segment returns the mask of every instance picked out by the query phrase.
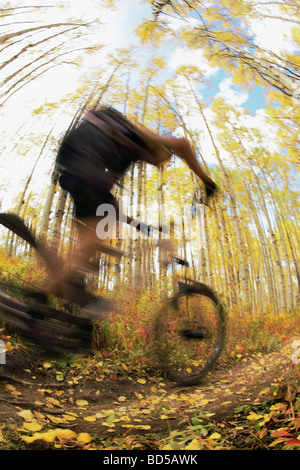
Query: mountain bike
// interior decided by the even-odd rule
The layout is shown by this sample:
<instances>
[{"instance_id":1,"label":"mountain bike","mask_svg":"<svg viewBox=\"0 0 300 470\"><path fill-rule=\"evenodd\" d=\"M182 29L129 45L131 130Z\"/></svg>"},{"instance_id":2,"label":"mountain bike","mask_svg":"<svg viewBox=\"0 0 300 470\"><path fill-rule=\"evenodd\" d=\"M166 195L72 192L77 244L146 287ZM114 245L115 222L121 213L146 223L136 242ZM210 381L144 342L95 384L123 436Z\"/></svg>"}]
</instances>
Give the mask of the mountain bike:
<instances>
[{"instance_id":1,"label":"mountain bike","mask_svg":"<svg viewBox=\"0 0 300 470\"><path fill-rule=\"evenodd\" d=\"M154 319L155 349L160 368L169 379L181 385L193 385L199 383L215 366L225 345L226 333L226 313L225 308L211 288L202 283L187 278L188 261L170 255L168 261L164 260L164 264L181 266L184 270L183 280L179 281L176 291L170 298L162 300ZM46 351L82 353L92 351L93 335L93 322L89 319L52 308L40 299L40 291L32 286L26 288L13 284L14 294L10 282L6 288L3 284L0 291L0 317L24 336ZM61 262L42 244L38 242L22 219L12 214L0 213L0 223L31 245L45 263L47 269L54 274ZM120 256L120 251L107 249L107 253L113 256Z\"/></svg>"}]
</instances>

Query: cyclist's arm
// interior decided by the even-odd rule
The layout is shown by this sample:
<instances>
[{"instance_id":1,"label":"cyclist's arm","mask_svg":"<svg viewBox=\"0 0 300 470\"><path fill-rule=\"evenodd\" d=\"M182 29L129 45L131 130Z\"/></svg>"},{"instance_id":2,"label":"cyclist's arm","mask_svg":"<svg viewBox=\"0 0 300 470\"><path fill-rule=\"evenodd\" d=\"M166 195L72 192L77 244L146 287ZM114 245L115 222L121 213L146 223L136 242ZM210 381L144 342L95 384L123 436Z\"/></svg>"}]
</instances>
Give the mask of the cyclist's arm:
<instances>
[{"instance_id":1,"label":"cyclist's arm","mask_svg":"<svg viewBox=\"0 0 300 470\"><path fill-rule=\"evenodd\" d=\"M153 133L147 129L142 129L145 134L157 147L162 146L161 150L157 149L157 157L158 163L162 163L170 158L172 151L184 160L185 160L188 165L193 172L201 179L206 186L211 187L215 187L215 184L202 169L196 158L196 156L189 142L186 138L182 138L168 137L160 136Z\"/></svg>"}]
</instances>

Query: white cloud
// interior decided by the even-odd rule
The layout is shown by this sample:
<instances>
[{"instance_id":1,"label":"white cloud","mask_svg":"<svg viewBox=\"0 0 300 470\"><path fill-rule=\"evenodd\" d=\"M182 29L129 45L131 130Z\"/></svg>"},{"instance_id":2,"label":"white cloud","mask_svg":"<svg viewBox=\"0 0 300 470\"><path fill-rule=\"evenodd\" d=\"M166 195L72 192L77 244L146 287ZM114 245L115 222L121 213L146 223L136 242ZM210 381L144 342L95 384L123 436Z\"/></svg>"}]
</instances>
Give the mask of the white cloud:
<instances>
[{"instance_id":1,"label":"white cloud","mask_svg":"<svg viewBox=\"0 0 300 470\"><path fill-rule=\"evenodd\" d=\"M220 92L217 94L217 98L221 96L226 101L235 107L240 106L246 102L248 98L249 95L247 93L240 90L237 90L233 88L234 85L230 76L224 79L224 80L220 82L219 86Z\"/></svg>"},{"instance_id":2,"label":"white cloud","mask_svg":"<svg viewBox=\"0 0 300 470\"><path fill-rule=\"evenodd\" d=\"M195 66L202 72L205 77L209 77L217 74L219 67L214 66L214 67L209 64L207 60L204 56L204 52L200 49L192 50L183 46L179 46L174 49L174 51L168 63L169 67L175 70L182 65L190 65Z\"/></svg>"},{"instance_id":3,"label":"white cloud","mask_svg":"<svg viewBox=\"0 0 300 470\"><path fill-rule=\"evenodd\" d=\"M258 13L265 16L258 19L256 18L250 21L250 30L254 36L256 44L260 47L278 54L283 53L292 53L295 49L295 44L292 39L291 32L295 24L291 20L294 18L289 18L287 14L283 13L275 3L269 2L269 4L264 5L258 3L256 8ZM288 21L282 19L287 17Z\"/></svg>"}]
</instances>

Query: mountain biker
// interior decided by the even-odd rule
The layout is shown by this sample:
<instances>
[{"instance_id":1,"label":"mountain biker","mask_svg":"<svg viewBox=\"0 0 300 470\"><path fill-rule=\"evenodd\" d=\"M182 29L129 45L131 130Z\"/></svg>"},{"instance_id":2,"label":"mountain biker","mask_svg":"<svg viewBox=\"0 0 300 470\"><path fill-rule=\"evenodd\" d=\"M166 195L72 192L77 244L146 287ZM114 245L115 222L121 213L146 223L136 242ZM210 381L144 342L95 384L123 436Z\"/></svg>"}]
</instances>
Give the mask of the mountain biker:
<instances>
[{"instance_id":1,"label":"mountain biker","mask_svg":"<svg viewBox=\"0 0 300 470\"><path fill-rule=\"evenodd\" d=\"M207 196L211 196L218 187L203 171L188 140L184 138L166 137L159 136L147 129L138 127L113 108L106 107L102 108L88 112L85 120L67 134L63 140L57 155L57 166L61 174L59 181L61 187L69 192L73 199L77 224L79 247L76 253L71 258L69 271L62 273L57 273L57 277L48 289L48 293L76 302L84 309L84 313L90 317L100 316L101 312L111 308L111 303L100 297L95 298L85 290L82 276L77 273L86 267L95 250L104 248L97 236L96 227L99 222L99 218L96 214L97 207L105 203L112 204L116 210L117 218L120 216L118 203L111 193L112 187L122 176L133 162L140 160L158 166L169 159L173 152L183 159L194 173L201 179L205 186ZM128 224L134 219L126 217Z\"/></svg>"}]
</instances>

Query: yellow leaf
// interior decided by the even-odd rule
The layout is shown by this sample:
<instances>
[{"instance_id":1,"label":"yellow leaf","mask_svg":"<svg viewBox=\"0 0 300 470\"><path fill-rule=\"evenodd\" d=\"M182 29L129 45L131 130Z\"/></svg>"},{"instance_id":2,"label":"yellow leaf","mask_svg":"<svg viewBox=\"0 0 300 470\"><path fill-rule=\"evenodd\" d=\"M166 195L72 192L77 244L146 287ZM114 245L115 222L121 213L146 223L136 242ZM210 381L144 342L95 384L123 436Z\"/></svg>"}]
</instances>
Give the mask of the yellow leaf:
<instances>
[{"instance_id":1,"label":"yellow leaf","mask_svg":"<svg viewBox=\"0 0 300 470\"><path fill-rule=\"evenodd\" d=\"M6 343L5 344L5 348L7 352L12 350L13 349L14 349L11 344L12 343L8 342Z\"/></svg>"},{"instance_id":2,"label":"yellow leaf","mask_svg":"<svg viewBox=\"0 0 300 470\"><path fill-rule=\"evenodd\" d=\"M35 434L31 437L35 440L39 440L37 439L43 440L46 442L52 442L55 440L56 434L54 430L50 430L50 431L42 433L33 433Z\"/></svg>"},{"instance_id":3,"label":"yellow leaf","mask_svg":"<svg viewBox=\"0 0 300 470\"><path fill-rule=\"evenodd\" d=\"M251 411L249 415L248 414L247 419L251 421L255 421L264 417L264 415L259 415Z\"/></svg>"},{"instance_id":4,"label":"yellow leaf","mask_svg":"<svg viewBox=\"0 0 300 470\"><path fill-rule=\"evenodd\" d=\"M34 414L35 416L38 421L46 419L45 418L45 417L42 413L35 411L34 410Z\"/></svg>"},{"instance_id":5,"label":"yellow leaf","mask_svg":"<svg viewBox=\"0 0 300 470\"><path fill-rule=\"evenodd\" d=\"M216 439L220 439L222 437L219 433L215 432L210 436L210 438L215 440Z\"/></svg>"},{"instance_id":6,"label":"yellow leaf","mask_svg":"<svg viewBox=\"0 0 300 470\"><path fill-rule=\"evenodd\" d=\"M46 361L43 365L43 367L47 369L50 368L51 368L51 363L47 362Z\"/></svg>"},{"instance_id":7,"label":"yellow leaf","mask_svg":"<svg viewBox=\"0 0 300 470\"><path fill-rule=\"evenodd\" d=\"M83 407L88 406L89 402L88 404L88 401L84 400L77 400L76 403L77 406Z\"/></svg>"},{"instance_id":8,"label":"yellow leaf","mask_svg":"<svg viewBox=\"0 0 300 470\"><path fill-rule=\"evenodd\" d=\"M46 399L47 403L48 406L52 407L52 405L59 407L63 407L62 406L59 401L59 400L56 399L51 397L47 397Z\"/></svg>"},{"instance_id":9,"label":"yellow leaf","mask_svg":"<svg viewBox=\"0 0 300 470\"><path fill-rule=\"evenodd\" d=\"M83 420L89 421L87 422L92 422L96 421L96 417L94 416L87 416L83 418L85 419Z\"/></svg>"},{"instance_id":10,"label":"yellow leaf","mask_svg":"<svg viewBox=\"0 0 300 470\"><path fill-rule=\"evenodd\" d=\"M64 439L67 440L75 438L77 435L74 431L67 429L55 429L56 436L60 439Z\"/></svg>"},{"instance_id":11,"label":"yellow leaf","mask_svg":"<svg viewBox=\"0 0 300 470\"><path fill-rule=\"evenodd\" d=\"M124 396L120 396L119 398L118 396L118 401L123 402L127 400L128 399Z\"/></svg>"},{"instance_id":12,"label":"yellow leaf","mask_svg":"<svg viewBox=\"0 0 300 470\"><path fill-rule=\"evenodd\" d=\"M35 438L34 437L26 436L22 436L22 440L29 444L35 441Z\"/></svg>"},{"instance_id":13,"label":"yellow leaf","mask_svg":"<svg viewBox=\"0 0 300 470\"><path fill-rule=\"evenodd\" d=\"M62 415L66 420L71 421L78 419L75 417L75 416L67 414L64 414Z\"/></svg>"},{"instance_id":14,"label":"yellow leaf","mask_svg":"<svg viewBox=\"0 0 300 470\"><path fill-rule=\"evenodd\" d=\"M282 403L278 403L274 405L273 404L270 408L270 411L276 411L280 409L284 409L287 407Z\"/></svg>"},{"instance_id":15,"label":"yellow leaf","mask_svg":"<svg viewBox=\"0 0 300 470\"><path fill-rule=\"evenodd\" d=\"M19 415L25 420L31 422L31 421L35 421L35 420L34 416L30 410L23 410L17 414Z\"/></svg>"},{"instance_id":16,"label":"yellow leaf","mask_svg":"<svg viewBox=\"0 0 300 470\"><path fill-rule=\"evenodd\" d=\"M200 406L205 405L210 402L209 401L208 399L204 399L200 401L199 404Z\"/></svg>"},{"instance_id":17,"label":"yellow leaf","mask_svg":"<svg viewBox=\"0 0 300 470\"><path fill-rule=\"evenodd\" d=\"M39 401L40 400L36 400L34 403L39 406L44 406L45 404L44 403Z\"/></svg>"},{"instance_id":18,"label":"yellow leaf","mask_svg":"<svg viewBox=\"0 0 300 470\"><path fill-rule=\"evenodd\" d=\"M201 448L198 438L197 440L196 438L192 440L185 448L185 450L201 450Z\"/></svg>"},{"instance_id":19,"label":"yellow leaf","mask_svg":"<svg viewBox=\"0 0 300 470\"><path fill-rule=\"evenodd\" d=\"M33 431L40 431L42 428L42 426L36 422L25 422L23 425L23 426L26 430Z\"/></svg>"},{"instance_id":20,"label":"yellow leaf","mask_svg":"<svg viewBox=\"0 0 300 470\"><path fill-rule=\"evenodd\" d=\"M56 428L58 429L51 430L47 432L41 433L35 432L32 437L23 436L22 438L25 442L30 443L34 442L36 440L42 440L46 442L54 442L55 438L57 438L67 440L74 438L77 434L75 432L68 429L62 429Z\"/></svg>"},{"instance_id":21,"label":"yellow leaf","mask_svg":"<svg viewBox=\"0 0 300 470\"><path fill-rule=\"evenodd\" d=\"M131 418L125 415L126 416L122 416L120 419L120 421L128 421L126 422L131 421Z\"/></svg>"},{"instance_id":22,"label":"yellow leaf","mask_svg":"<svg viewBox=\"0 0 300 470\"><path fill-rule=\"evenodd\" d=\"M137 382L141 384L146 384L146 380L144 379L138 379Z\"/></svg>"},{"instance_id":23,"label":"yellow leaf","mask_svg":"<svg viewBox=\"0 0 300 470\"><path fill-rule=\"evenodd\" d=\"M90 435L91 434L85 433L79 433L77 437L77 441L80 443L86 444L92 441L92 439Z\"/></svg>"},{"instance_id":24,"label":"yellow leaf","mask_svg":"<svg viewBox=\"0 0 300 470\"><path fill-rule=\"evenodd\" d=\"M123 363L122 366L125 371L128 371L128 366L127 368L126 364Z\"/></svg>"},{"instance_id":25,"label":"yellow leaf","mask_svg":"<svg viewBox=\"0 0 300 470\"><path fill-rule=\"evenodd\" d=\"M47 416L50 420L52 423L57 424L66 424L66 420L61 418L57 416L54 416L50 414L47 414Z\"/></svg>"},{"instance_id":26,"label":"yellow leaf","mask_svg":"<svg viewBox=\"0 0 300 470\"><path fill-rule=\"evenodd\" d=\"M270 390L269 388L266 388L262 390L261 391L259 394L259 395L263 395L271 391Z\"/></svg>"},{"instance_id":27,"label":"yellow leaf","mask_svg":"<svg viewBox=\"0 0 300 470\"><path fill-rule=\"evenodd\" d=\"M50 394L53 392L49 389L39 389L38 391L41 395Z\"/></svg>"},{"instance_id":28,"label":"yellow leaf","mask_svg":"<svg viewBox=\"0 0 300 470\"><path fill-rule=\"evenodd\" d=\"M161 449L164 450L175 450L169 445L171 444L167 444Z\"/></svg>"}]
</instances>

